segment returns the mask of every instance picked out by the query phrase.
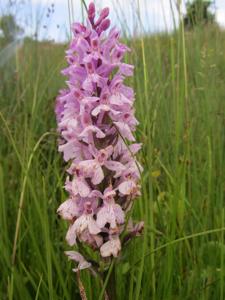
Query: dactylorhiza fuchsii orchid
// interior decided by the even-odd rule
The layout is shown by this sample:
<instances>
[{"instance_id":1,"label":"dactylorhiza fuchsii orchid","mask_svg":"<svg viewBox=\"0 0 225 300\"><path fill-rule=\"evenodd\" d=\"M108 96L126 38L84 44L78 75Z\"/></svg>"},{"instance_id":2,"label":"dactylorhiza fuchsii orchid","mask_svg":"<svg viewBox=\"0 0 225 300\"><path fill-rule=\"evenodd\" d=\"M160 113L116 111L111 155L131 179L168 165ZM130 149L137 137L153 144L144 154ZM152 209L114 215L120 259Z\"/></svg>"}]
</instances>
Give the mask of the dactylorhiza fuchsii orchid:
<instances>
[{"instance_id":1,"label":"dactylorhiza fuchsii orchid","mask_svg":"<svg viewBox=\"0 0 225 300\"><path fill-rule=\"evenodd\" d=\"M124 84L125 77L133 75L134 66L122 62L124 56L130 49L119 41L119 31L114 27L106 34L107 30L110 26L110 20L108 19L109 9L105 8L100 12L100 16L95 21L95 5L91 3L88 9L87 26L77 23L72 24L73 38L66 53L68 67L61 72L68 77L67 83L67 89L61 91L57 98L55 110L60 137L59 146L59 151L63 153L64 161L69 162L68 175L65 186L69 196L67 200L61 204L57 211L60 216L69 222L69 227L65 238L70 246L79 245L89 246L100 253L100 257L104 258L117 257L121 251L123 242L140 233L143 228L143 222L133 225L131 218L127 221L127 216L136 197L140 195L140 173L142 169L135 157L142 145L135 142L134 132L138 123L134 115L134 93L132 89ZM66 251L67 256L78 263L78 267L74 271L92 267L91 263L84 254L73 251ZM125 233L123 240L120 238Z\"/></svg>"}]
</instances>

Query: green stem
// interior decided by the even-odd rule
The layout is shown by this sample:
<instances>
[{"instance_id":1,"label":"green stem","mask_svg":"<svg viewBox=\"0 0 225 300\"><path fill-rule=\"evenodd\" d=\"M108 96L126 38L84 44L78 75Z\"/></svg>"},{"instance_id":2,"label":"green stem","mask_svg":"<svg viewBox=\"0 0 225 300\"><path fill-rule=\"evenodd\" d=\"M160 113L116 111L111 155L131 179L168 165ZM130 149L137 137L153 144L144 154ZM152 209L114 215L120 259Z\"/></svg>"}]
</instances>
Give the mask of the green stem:
<instances>
[{"instance_id":1,"label":"green stem","mask_svg":"<svg viewBox=\"0 0 225 300\"><path fill-rule=\"evenodd\" d=\"M85 8L86 12L88 11L87 5L86 4L84 0L82 0L82 2Z\"/></svg>"},{"instance_id":2,"label":"green stem","mask_svg":"<svg viewBox=\"0 0 225 300\"><path fill-rule=\"evenodd\" d=\"M109 300L115 300L117 299L116 294L116 282L115 265L114 265L109 278L108 283L106 287L106 292L108 296Z\"/></svg>"},{"instance_id":3,"label":"green stem","mask_svg":"<svg viewBox=\"0 0 225 300\"><path fill-rule=\"evenodd\" d=\"M109 287L110 287L112 283L111 284L112 280L111 282L111 276L115 278L115 268L114 266L115 262L114 259L111 263L109 270L104 274L104 281L103 285L99 298L99 300L102 300L106 289L107 293L108 295ZM110 299L111 295L111 294L107 296L109 296L109 300L116 300L116 298L111 298ZM115 285L114 288L115 290Z\"/></svg>"}]
</instances>

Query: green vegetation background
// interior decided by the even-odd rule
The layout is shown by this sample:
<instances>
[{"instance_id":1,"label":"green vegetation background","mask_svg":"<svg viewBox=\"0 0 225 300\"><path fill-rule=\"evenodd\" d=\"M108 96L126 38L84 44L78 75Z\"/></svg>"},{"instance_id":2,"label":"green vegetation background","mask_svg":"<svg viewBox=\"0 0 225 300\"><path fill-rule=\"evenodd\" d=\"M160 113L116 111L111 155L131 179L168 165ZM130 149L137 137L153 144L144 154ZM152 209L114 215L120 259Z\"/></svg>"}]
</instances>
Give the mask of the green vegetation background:
<instances>
[{"instance_id":1,"label":"green vegetation background","mask_svg":"<svg viewBox=\"0 0 225 300\"><path fill-rule=\"evenodd\" d=\"M225 33L213 25L184 32L182 26L175 34L125 40L133 51L125 60L135 65L135 76L127 82L136 90L136 115L140 122L137 132L137 139L144 144L139 158L144 168L142 197L135 202L134 220L145 220L145 230L143 236L136 239L123 251L116 267L116 286L118 299L163 299L167 300L184 299L225 299L225 247L224 243L225 219L224 201L225 183L225 108ZM37 299L79 299L76 277L72 270L72 264L68 262L63 252L69 249L64 240L67 224L56 216L56 209L66 197L63 187L66 175L65 171L66 167L61 156L57 151L57 141L54 105L58 90L64 86L64 79L60 74L60 69L65 65L64 54L65 47L61 45L26 41L23 48L0 70L0 124L1 128L0 149L0 299L30 300ZM85 270L81 275L89 299L98 299L101 289L100 283ZM19 238L14 242L16 231ZM12 268L12 255L14 263Z\"/></svg>"}]
</instances>

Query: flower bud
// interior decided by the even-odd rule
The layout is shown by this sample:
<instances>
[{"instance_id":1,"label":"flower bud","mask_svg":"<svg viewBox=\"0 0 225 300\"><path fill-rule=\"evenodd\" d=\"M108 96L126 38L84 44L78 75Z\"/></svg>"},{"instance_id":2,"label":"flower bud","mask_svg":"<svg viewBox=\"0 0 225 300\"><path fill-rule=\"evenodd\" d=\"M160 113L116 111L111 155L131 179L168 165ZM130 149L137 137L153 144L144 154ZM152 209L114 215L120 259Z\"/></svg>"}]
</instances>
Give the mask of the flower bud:
<instances>
[{"instance_id":1,"label":"flower bud","mask_svg":"<svg viewBox=\"0 0 225 300\"><path fill-rule=\"evenodd\" d=\"M93 24L95 16L95 6L93 2L92 1L89 5L88 12L88 17L91 23Z\"/></svg>"},{"instance_id":2,"label":"flower bud","mask_svg":"<svg viewBox=\"0 0 225 300\"><path fill-rule=\"evenodd\" d=\"M109 28L110 24L110 20L108 19L104 19L101 23L97 29L97 31L99 35L104 31L105 31Z\"/></svg>"}]
</instances>

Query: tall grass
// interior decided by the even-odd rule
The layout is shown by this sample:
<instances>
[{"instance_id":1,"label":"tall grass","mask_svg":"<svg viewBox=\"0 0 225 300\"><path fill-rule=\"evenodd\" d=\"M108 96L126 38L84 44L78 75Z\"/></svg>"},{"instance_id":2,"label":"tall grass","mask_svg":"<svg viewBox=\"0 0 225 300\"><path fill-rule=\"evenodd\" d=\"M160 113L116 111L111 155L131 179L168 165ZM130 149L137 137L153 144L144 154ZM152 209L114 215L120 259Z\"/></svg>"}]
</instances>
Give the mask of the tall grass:
<instances>
[{"instance_id":1,"label":"tall grass","mask_svg":"<svg viewBox=\"0 0 225 300\"><path fill-rule=\"evenodd\" d=\"M140 123L137 134L137 139L144 144L140 159L144 168L142 197L135 203L134 218L145 220L145 230L143 236L132 242L116 262L116 287L118 299L166 299L225 299L224 289L225 277L224 267L225 251L224 238L225 224L224 220L225 162L225 126L224 102L225 88L225 33L214 27L197 28L190 32L184 32L182 26L178 32L126 40L134 52L126 59L136 66L135 77L128 82L136 89L136 113ZM1 126L0 165L0 299L32 300L41 299L80 299L75 275L62 251L69 249L64 240L67 224L58 220L56 209L66 196L63 187L66 167L57 151L57 136L55 132L54 103L58 91L63 85L63 79L60 75L60 70L64 64L64 46L54 44L31 42L25 42L24 47L19 51L16 64L12 59L1 71L1 83L0 97L1 105L0 122ZM99 299L102 289L101 283L85 271L81 275L89 300Z\"/></svg>"}]
</instances>

